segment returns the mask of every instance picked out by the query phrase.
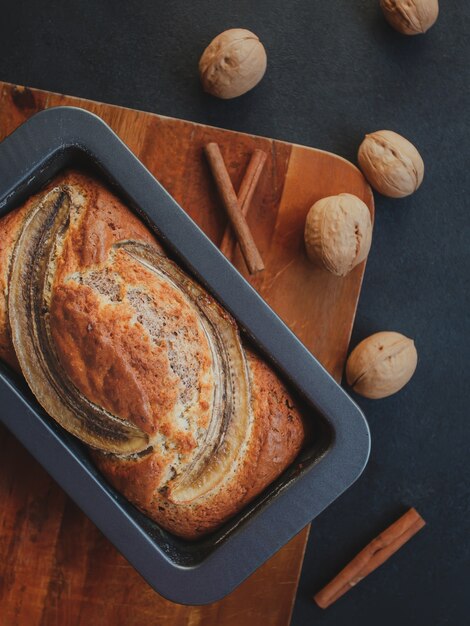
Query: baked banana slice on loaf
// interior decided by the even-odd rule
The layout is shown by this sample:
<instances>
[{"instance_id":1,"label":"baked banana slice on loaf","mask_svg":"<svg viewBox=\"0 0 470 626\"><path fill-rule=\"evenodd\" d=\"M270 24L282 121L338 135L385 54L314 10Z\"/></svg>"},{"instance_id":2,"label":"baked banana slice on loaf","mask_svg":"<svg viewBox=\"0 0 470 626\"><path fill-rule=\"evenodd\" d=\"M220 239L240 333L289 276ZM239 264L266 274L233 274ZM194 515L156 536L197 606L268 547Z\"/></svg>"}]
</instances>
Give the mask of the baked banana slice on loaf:
<instances>
[{"instance_id":1,"label":"baked banana slice on loaf","mask_svg":"<svg viewBox=\"0 0 470 626\"><path fill-rule=\"evenodd\" d=\"M191 540L215 529L265 488L293 461L303 443L304 431L301 416L287 390L271 369L243 344L235 321L208 293L171 261L141 221L98 181L82 173L69 171L0 222L0 357L21 371L41 405L56 421L91 447L94 461L111 483L139 508L171 532Z\"/></svg>"}]
</instances>

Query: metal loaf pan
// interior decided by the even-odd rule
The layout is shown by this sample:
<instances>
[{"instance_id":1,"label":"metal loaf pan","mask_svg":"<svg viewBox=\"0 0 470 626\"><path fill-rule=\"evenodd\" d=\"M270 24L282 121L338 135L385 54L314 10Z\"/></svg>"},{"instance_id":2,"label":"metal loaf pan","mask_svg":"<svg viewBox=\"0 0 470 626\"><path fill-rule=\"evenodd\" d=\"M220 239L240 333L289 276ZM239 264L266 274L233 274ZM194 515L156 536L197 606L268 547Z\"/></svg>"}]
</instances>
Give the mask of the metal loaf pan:
<instances>
[{"instance_id":1,"label":"metal loaf pan","mask_svg":"<svg viewBox=\"0 0 470 626\"><path fill-rule=\"evenodd\" d=\"M0 420L24 445L156 591L172 601L185 604L203 604L215 601L226 595L295 535L357 479L367 462L370 446L368 426L360 410L341 388L116 135L100 118L79 108L57 107L37 113L0 144L0 217L7 213L65 167L80 163L97 170L157 235L172 256L229 310L246 336L304 400L308 419L312 424L313 437L297 461L253 502L215 533L197 542L186 542L173 536L148 519L109 486L90 462L85 447L48 417L35 400L24 382L0 363Z\"/></svg>"}]
</instances>

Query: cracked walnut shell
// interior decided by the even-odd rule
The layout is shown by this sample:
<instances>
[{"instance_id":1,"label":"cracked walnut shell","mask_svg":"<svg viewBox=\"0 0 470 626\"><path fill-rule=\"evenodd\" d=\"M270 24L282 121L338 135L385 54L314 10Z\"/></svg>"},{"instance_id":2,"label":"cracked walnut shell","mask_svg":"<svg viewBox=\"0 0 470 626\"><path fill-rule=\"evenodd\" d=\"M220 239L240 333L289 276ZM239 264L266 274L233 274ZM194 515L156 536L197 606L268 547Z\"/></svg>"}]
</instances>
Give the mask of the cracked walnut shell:
<instances>
[{"instance_id":1,"label":"cracked walnut shell","mask_svg":"<svg viewBox=\"0 0 470 626\"><path fill-rule=\"evenodd\" d=\"M372 226L370 212L366 204L357 197L348 193L344 193L324 198L316 202L311 208L307 216L304 235L307 254L310 260L316 265L339 277L347 275L352 269L366 258L370 250L372 233Z\"/></svg>"},{"instance_id":2,"label":"cracked walnut shell","mask_svg":"<svg viewBox=\"0 0 470 626\"><path fill-rule=\"evenodd\" d=\"M265 49L256 35L249 30L241 29L231 29L223 32L213 39L202 55L199 64L199 71L203 87L206 92L223 99L235 98L247 92L257 85L263 77L266 70L267 60Z\"/></svg>"},{"instance_id":3,"label":"cracked walnut shell","mask_svg":"<svg viewBox=\"0 0 470 626\"><path fill-rule=\"evenodd\" d=\"M438 0L381 0L380 5L387 21L392 27L403 34L410 35L416 35L425 33L436 21L439 13L439 7Z\"/></svg>"},{"instance_id":4,"label":"cracked walnut shell","mask_svg":"<svg viewBox=\"0 0 470 626\"><path fill-rule=\"evenodd\" d=\"M349 356L346 367L346 376L348 384L359 394L368 398L375 399L385 398L397 392L405 386L414 374L417 364L417 352L413 341L400 333L384 331L373 334L359 343Z\"/></svg>"},{"instance_id":5,"label":"cracked walnut shell","mask_svg":"<svg viewBox=\"0 0 470 626\"><path fill-rule=\"evenodd\" d=\"M358 153L358 159L361 170L373 188L383 195L395 198L400 198L410 195L418 189L422 182L424 175L424 163L418 151L413 144L400 135L392 131L382 130L367 135L361 144Z\"/></svg>"}]
</instances>

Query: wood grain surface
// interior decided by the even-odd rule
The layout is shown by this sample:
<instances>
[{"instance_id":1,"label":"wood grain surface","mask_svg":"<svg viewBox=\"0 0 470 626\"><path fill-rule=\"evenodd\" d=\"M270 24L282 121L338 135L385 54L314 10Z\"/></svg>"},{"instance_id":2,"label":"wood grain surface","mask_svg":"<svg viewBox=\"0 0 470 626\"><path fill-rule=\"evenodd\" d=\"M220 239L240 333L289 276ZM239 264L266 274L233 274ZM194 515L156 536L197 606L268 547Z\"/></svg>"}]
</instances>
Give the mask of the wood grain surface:
<instances>
[{"instance_id":1,"label":"wood grain surface","mask_svg":"<svg viewBox=\"0 0 470 626\"><path fill-rule=\"evenodd\" d=\"M0 141L39 109L65 104L79 106L97 113L109 124L215 243L219 244L228 225L202 152L204 143L218 141L236 191L253 150L260 147L269 155L247 218L267 269L250 278L237 247L231 260L320 361L339 380L342 373L364 270L364 263L343 280L311 267L303 251L303 227L308 209L318 198L347 191L361 197L373 211L372 193L357 169L342 158L315 149L223 130L128 109L12 85L0 82ZM224 600L205 607L187 607L171 603L155 593L13 437L0 426L0 625L5 626L154 626L255 626L288 626L290 619L309 529L305 529Z\"/></svg>"}]
</instances>

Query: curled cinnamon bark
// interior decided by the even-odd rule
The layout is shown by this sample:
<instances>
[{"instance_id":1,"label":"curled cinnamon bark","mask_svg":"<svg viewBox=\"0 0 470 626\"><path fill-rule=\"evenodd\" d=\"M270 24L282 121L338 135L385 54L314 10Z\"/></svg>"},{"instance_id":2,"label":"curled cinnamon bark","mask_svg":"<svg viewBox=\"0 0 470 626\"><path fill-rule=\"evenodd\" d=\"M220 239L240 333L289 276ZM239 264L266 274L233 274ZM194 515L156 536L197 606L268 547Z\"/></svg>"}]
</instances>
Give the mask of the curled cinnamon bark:
<instances>
[{"instance_id":1,"label":"curled cinnamon bark","mask_svg":"<svg viewBox=\"0 0 470 626\"><path fill-rule=\"evenodd\" d=\"M413 507L365 547L336 577L313 597L320 608L327 608L369 574L381 565L425 525L425 521Z\"/></svg>"}]
</instances>

